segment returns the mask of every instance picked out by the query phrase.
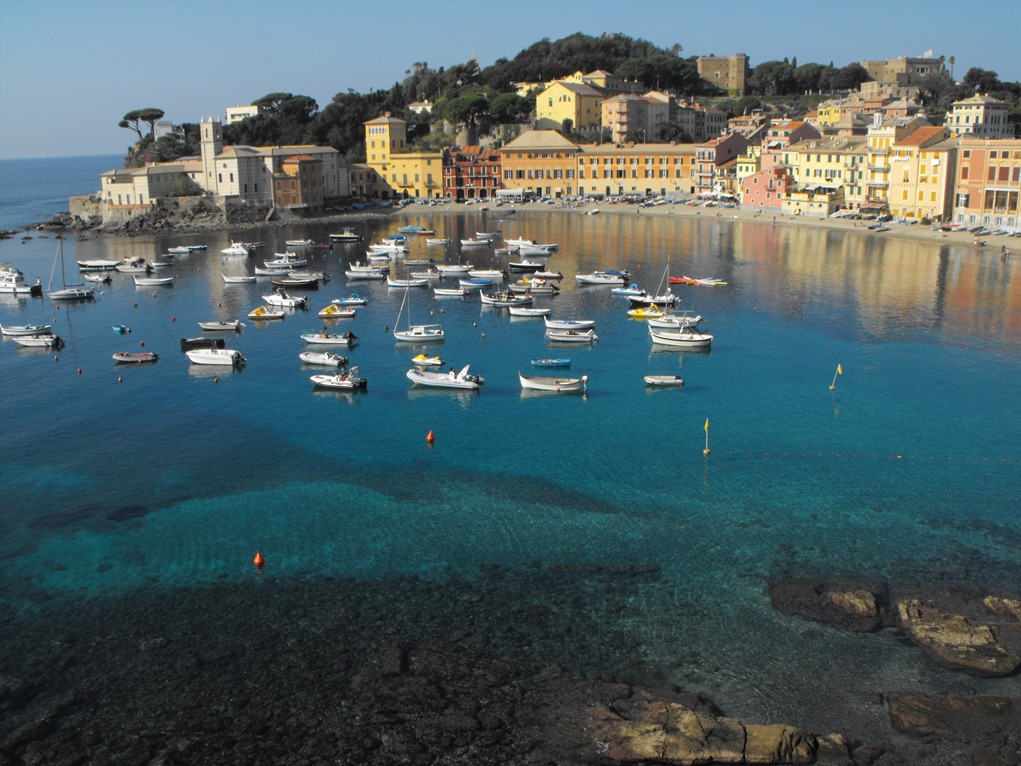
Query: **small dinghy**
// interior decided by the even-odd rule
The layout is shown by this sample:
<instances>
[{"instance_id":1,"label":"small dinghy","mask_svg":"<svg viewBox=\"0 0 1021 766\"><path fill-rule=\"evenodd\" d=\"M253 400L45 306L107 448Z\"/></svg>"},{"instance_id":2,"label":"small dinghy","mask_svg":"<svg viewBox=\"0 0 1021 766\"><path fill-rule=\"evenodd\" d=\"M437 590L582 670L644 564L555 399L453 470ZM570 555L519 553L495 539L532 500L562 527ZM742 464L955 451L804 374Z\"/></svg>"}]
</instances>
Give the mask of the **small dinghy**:
<instances>
[{"instance_id":1,"label":"small dinghy","mask_svg":"<svg viewBox=\"0 0 1021 766\"><path fill-rule=\"evenodd\" d=\"M299 355L299 359L306 364L335 367L343 367L347 365L348 361L347 357L337 354L326 352L303 351Z\"/></svg>"},{"instance_id":2,"label":"small dinghy","mask_svg":"<svg viewBox=\"0 0 1021 766\"><path fill-rule=\"evenodd\" d=\"M245 325L239 320L233 320L231 321L218 321L198 322L199 327L204 331L217 332L239 332Z\"/></svg>"},{"instance_id":3,"label":"small dinghy","mask_svg":"<svg viewBox=\"0 0 1021 766\"><path fill-rule=\"evenodd\" d=\"M145 363L154 362L158 360L158 354L151 352L141 352L135 353L123 352L113 353L112 357L116 363L120 364L127 363L134 363L138 364Z\"/></svg>"},{"instance_id":4,"label":"small dinghy","mask_svg":"<svg viewBox=\"0 0 1021 766\"><path fill-rule=\"evenodd\" d=\"M334 375L316 375L310 376L310 380L316 387L351 391L359 389L367 389L367 381L358 375L358 367L352 367L348 372L338 373Z\"/></svg>"},{"instance_id":5,"label":"small dinghy","mask_svg":"<svg viewBox=\"0 0 1021 766\"><path fill-rule=\"evenodd\" d=\"M646 375L644 378L645 383L650 386L661 387L679 387L684 386L684 381L680 376L672 375Z\"/></svg>"}]
</instances>

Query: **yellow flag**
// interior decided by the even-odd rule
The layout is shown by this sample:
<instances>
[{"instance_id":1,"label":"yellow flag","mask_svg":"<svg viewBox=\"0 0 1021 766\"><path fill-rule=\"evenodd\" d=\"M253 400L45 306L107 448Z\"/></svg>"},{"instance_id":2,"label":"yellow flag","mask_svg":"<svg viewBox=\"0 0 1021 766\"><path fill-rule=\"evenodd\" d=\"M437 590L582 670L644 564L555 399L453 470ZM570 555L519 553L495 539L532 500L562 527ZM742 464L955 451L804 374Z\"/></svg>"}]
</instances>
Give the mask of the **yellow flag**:
<instances>
[{"instance_id":1,"label":"yellow flag","mask_svg":"<svg viewBox=\"0 0 1021 766\"><path fill-rule=\"evenodd\" d=\"M838 374L842 375L842 366L839 364L838 363L837 372Z\"/></svg>"},{"instance_id":2,"label":"yellow flag","mask_svg":"<svg viewBox=\"0 0 1021 766\"><path fill-rule=\"evenodd\" d=\"M705 424L704 429L707 433L709 429L709 419L707 417Z\"/></svg>"}]
</instances>

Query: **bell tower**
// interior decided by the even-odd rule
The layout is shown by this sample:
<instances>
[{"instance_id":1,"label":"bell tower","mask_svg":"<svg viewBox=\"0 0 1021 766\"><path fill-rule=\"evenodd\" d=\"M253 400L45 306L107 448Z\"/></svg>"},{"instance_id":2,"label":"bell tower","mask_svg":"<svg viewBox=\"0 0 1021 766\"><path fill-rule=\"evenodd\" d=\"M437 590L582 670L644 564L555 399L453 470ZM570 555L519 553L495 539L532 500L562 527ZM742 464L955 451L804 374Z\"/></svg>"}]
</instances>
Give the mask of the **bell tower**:
<instances>
[{"instance_id":1,"label":"bell tower","mask_svg":"<svg viewBox=\"0 0 1021 766\"><path fill-rule=\"evenodd\" d=\"M200 124L200 146L202 162L202 181L200 185L206 190L215 193L219 193L215 165L217 156L223 151L223 131L221 122L211 118L207 120L203 119Z\"/></svg>"}]
</instances>

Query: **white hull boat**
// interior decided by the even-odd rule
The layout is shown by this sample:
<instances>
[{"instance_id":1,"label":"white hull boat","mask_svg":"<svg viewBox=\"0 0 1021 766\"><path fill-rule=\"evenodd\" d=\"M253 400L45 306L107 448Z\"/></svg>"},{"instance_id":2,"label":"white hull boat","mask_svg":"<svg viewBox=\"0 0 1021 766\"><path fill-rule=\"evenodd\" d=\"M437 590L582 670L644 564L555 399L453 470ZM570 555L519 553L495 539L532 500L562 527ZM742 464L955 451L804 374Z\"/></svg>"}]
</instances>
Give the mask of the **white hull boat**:
<instances>
[{"instance_id":1,"label":"white hull boat","mask_svg":"<svg viewBox=\"0 0 1021 766\"><path fill-rule=\"evenodd\" d=\"M39 334L41 335L21 336L14 336L12 339L19 345L24 347L47 348L60 348L64 346L64 341L58 336L51 334Z\"/></svg>"},{"instance_id":2,"label":"white hull boat","mask_svg":"<svg viewBox=\"0 0 1021 766\"><path fill-rule=\"evenodd\" d=\"M594 272L590 274L576 274L576 281L580 284L613 285L624 285L629 277L628 272L618 272L606 271L604 272Z\"/></svg>"},{"instance_id":3,"label":"white hull boat","mask_svg":"<svg viewBox=\"0 0 1021 766\"><path fill-rule=\"evenodd\" d=\"M689 329L695 330L702 319L702 315L696 315L691 312L666 313L661 317L647 320L647 324L651 327L662 329L674 330Z\"/></svg>"},{"instance_id":4,"label":"white hull boat","mask_svg":"<svg viewBox=\"0 0 1021 766\"><path fill-rule=\"evenodd\" d=\"M436 297L460 297L462 298L471 296L471 291L464 288L434 288L433 292Z\"/></svg>"},{"instance_id":5,"label":"white hull boat","mask_svg":"<svg viewBox=\"0 0 1021 766\"><path fill-rule=\"evenodd\" d=\"M245 325L239 320L233 320L231 321L218 321L198 322L199 327L204 331L217 332L240 332Z\"/></svg>"},{"instance_id":6,"label":"white hull boat","mask_svg":"<svg viewBox=\"0 0 1021 766\"><path fill-rule=\"evenodd\" d=\"M141 286L145 287L154 286L168 286L173 285L174 277L157 278L153 277L144 277L134 276L133 278L136 286Z\"/></svg>"},{"instance_id":7,"label":"white hull boat","mask_svg":"<svg viewBox=\"0 0 1021 766\"><path fill-rule=\"evenodd\" d=\"M253 283L256 281L256 277L251 275L241 276L235 276L221 275L225 284L236 284Z\"/></svg>"},{"instance_id":8,"label":"white hull boat","mask_svg":"<svg viewBox=\"0 0 1021 766\"><path fill-rule=\"evenodd\" d=\"M564 330L579 330L593 328L595 324L595 320L561 320L545 319L545 325L547 329Z\"/></svg>"},{"instance_id":9,"label":"white hull boat","mask_svg":"<svg viewBox=\"0 0 1021 766\"><path fill-rule=\"evenodd\" d=\"M533 300L532 295L516 295L512 293L496 293L490 294L482 293L480 296L482 304L497 307L526 306L532 304Z\"/></svg>"},{"instance_id":10,"label":"white hull boat","mask_svg":"<svg viewBox=\"0 0 1021 766\"><path fill-rule=\"evenodd\" d=\"M307 259L299 259L295 253L277 253L277 259L263 262L264 267L271 269L278 269L288 271L307 266Z\"/></svg>"},{"instance_id":11,"label":"white hull boat","mask_svg":"<svg viewBox=\"0 0 1021 766\"><path fill-rule=\"evenodd\" d=\"M6 326L0 325L0 335L11 337L25 337L52 334L52 325L26 325Z\"/></svg>"},{"instance_id":12,"label":"white hull boat","mask_svg":"<svg viewBox=\"0 0 1021 766\"><path fill-rule=\"evenodd\" d=\"M588 376L572 377L530 376L523 375L519 370L518 374L521 386L525 390L550 392L559 393L567 393L584 391L587 387Z\"/></svg>"},{"instance_id":13,"label":"white hull boat","mask_svg":"<svg viewBox=\"0 0 1021 766\"><path fill-rule=\"evenodd\" d=\"M415 324L411 323L410 294L410 288L405 288L405 294L394 325L393 335L398 342L436 342L444 340L445 334L441 325L436 323L428 324ZM401 330L400 320L407 304L407 325Z\"/></svg>"},{"instance_id":14,"label":"white hull boat","mask_svg":"<svg viewBox=\"0 0 1021 766\"><path fill-rule=\"evenodd\" d=\"M326 352L306 351L299 353L299 359L305 364L334 367L342 367L347 365L348 361L347 357L337 354Z\"/></svg>"},{"instance_id":15,"label":"white hull boat","mask_svg":"<svg viewBox=\"0 0 1021 766\"><path fill-rule=\"evenodd\" d=\"M310 344L336 346L341 345L351 347L354 342L358 340L357 336L350 332L340 333L320 332L316 333L304 333L300 336L303 341Z\"/></svg>"},{"instance_id":16,"label":"white hull boat","mask_svg":"<svg viewBox=\"0 0 1021 766\"><path fill-rule=\"evenodd\" d=\"M325 319L331 319L352 318L356 316L356 311L354 308L342 306L336 303L331 303L323 309L318 312L319 317Z\"/></svg>"},{"instance_id":17,"label":"white hull boat","mask_svg":"<svg viewBox=\"0 0 1021 766\"><path fill-rule=\"evenodd\" d=\"M715 336L688 329L670 330L649 326L649 334L654 344L664 345L685 348L709 348Z\"/></svg>"},{"instance_id":18,"label":"white hull boat","mask_svg":"<svg viewBox=\"0 0 1021 766\"><path fill-rule=\"evenodd\" d=\"M438 272L444 276L454 277L458 277L462 275L467 274L472 267L470 264L437 264L435 267Z\"/></svg>"},{"instance_id":19,"label":"white hull boat","mask_svg":"<svg viewBox=\"0 0 1021 766\"><path fill-rule=\"evenodd\" d=\"M657 387L680 387L684 386L684 381L680 376L672 375L645 375L644 380L647 385Z\"/></svg>"},{"instance_id":20,"label":"white hull boat","mask_svg":"<svg viewBox=\"0 0 1021 766\"><path fill-rule=\"evenodd\" d=\"M449 244L450 240L446 238L426 238L426 246L443 246Z\"/></svg>"},{"instance_id":21,"label":"white hull boat","mask_svg":"<svg viewBox=\"0 0 1021 766\"><path fill-rule=\"evenodd\" d=\"M426 287L429 283L428 279L396 279L391 277L387 277L387 282L389 287L405 288L416 287Z\"/></svg>"},{"instance_id":22,"label":"white hull boat","mask_svg":"<svg viewBox=\"0 0 1021 766\"><path fill-rule=\"evenodd\" d=\"M249 256L251 253L251 249L244 244L232 242L230 246L221 250L221 254L230 256L234 255L245 256Z\"/></svg>"},{"instance_id":23,"label":"white hull boat","mask_svg":"<svg viewBox=\"0 0 1021 766\"><path fill-rule=\"evenodd\" d=\"M41 295L42 291L41 279L37 278L36 283L32 284L26 283L23 274L19 269L10 266L6 267L0 267L0 293L4 294L25 295Z\"/></svg>"},{"instance_id":24,"label":"white hull boat","mask_svg":"<svg viewBox=\"0 0 1021 766\"><path fill-rule=\"evenodd\" d=\"M93 287L87 287L83 284L67 285L64 272L63 238L58 236L58 246L50 279L47 288L47 292L51 300L66 300L70 301L81 300L91 300L95 298L95 292ZM61 265L61 289L51 290L53 275L58 257Z\"/></svg>"},{"instance_id":25,"label":"white hull boat","mask_svg":"<svg viewBox=\"0 0 1021 766\"><path fill-rule=\"evenodd\" d=\"M331 389L352 391L358 389L367 389L367 381L358 375L358 367L353 367L347 372L339 373L332 375L316 375L310 376L311 382L317 387Z\"/></svg>"},{"instance_id":26,"label":"white hull boat","mask_svg":"<svg viewBox=\"0 0 1021 766\"><path fill-rule=\"evenodd\" d=\"M452 370L448 373L432 371L415 368L409 369L406 374L413 384L427 387L446 388L466 390L479 390L479 383L477 377L468 373L469 366L465 366L461 371L456 373Z\"/></svg>"},{"instance_id":27,"label":"white hull boat","mask_svg":"<svg viewBox=\"0 0 1021 766\"><path fill-rule=\"evenodd\" d=\"M263 305L256 308L248 313L248 318L257 321L281 320L285 318L285 313L279 310L275 310L271 307L267 305Z\"/></svg>"},{"instance_id":28,"label":"white hull boat","mask_svg":"<svg viewBox=\"0 0 1021 766\"><path fill-rule=\"evenodd\" d=\"M222 348L202 348L185 351L192 364L202 365L227 366L231 367L244 365L246 361L245 357L237 350Z\"/></svg>"},{"instance_id":29,"label":"white hull boat","mask_svg":"<svg viewBox=\"0 0 1021 766\"><path fill-rule=\"evenodd\" d=\"M262 296L265 302L272 306L277 306L287 308L293 308L306 307L308 298L304 297L293 297L288 294L282 288L269 295Z\"/></svg>"},{"instance_id":30,"label":"white hull boat","mask_svg":"<svg viewBox=\"0 0 1021 766\"><path fill-rule=\"evenodd\" d=\"M138 352L134 353L128 352L113 353L112 357L117 364L138 364L154 362L158 361L159 355L153 352Z\"/></svg>"},{"instance_id":31,"label":"white hull boat","mask_svg":"<svg viewBox=\"0 0 1021 766\"><path fill-rule=\"evenodd\" d=\"M386 273L379 270L352 270L350 269L345 271L345 275L348 280L382 280L386 278Z\"/></svg>"},{"instance_id":32,"label":"white hull boat","mask_svg":"<svg viewBox=\"0 0 1021 766\"><path fill-rule=\"evenodd\" d=\"M306 239L302 240L285 240L286 247L310 247L314 242L310 239Z\"/></svg>"},{"instance_id":33,"label":"white hull boat","mask_svg":"<svg viewBox=\"0 0 1021 766\"><path fill-rule=\"evenodd\" d=\"M471 269L467 272L468 276L474 279L489 279L502 281L505 277L505 273L500 270L491 270Z\"/></svg>"},{"instance_id":34,"label":"white hull boat","mask_svg":"<svg viewBox=\"0 0 1021 766\"><path fill-rule=\"evenodd\" d=\"M77 262L80 271L107 271L114 270L118 262L107 260L83 260Z\"/></svg>"},{"instance_id":35,"label":"white hull boat","mask_svg":"<svg viewBox=\"0 0 1021 766\"><path fill-rule=\"evenodd\" d=\"M546 339L555 342L586 343L591 343L597 341L598 337L595 333L594 329L590 328L586 330L567 330L547 329L545 335Z\"/></svg>"},{"instance_id":36,"label":"white hull boat","mask_svg":"<svg viewBox=\"0 0 1021 766\"><path fill-rule=\"evenodd\" d=\"M508 309L511 316L526 317L543 317L548 315L552 309L548 308L537 308L516 306L512 306Z\"/></svg>"}]
</instances>

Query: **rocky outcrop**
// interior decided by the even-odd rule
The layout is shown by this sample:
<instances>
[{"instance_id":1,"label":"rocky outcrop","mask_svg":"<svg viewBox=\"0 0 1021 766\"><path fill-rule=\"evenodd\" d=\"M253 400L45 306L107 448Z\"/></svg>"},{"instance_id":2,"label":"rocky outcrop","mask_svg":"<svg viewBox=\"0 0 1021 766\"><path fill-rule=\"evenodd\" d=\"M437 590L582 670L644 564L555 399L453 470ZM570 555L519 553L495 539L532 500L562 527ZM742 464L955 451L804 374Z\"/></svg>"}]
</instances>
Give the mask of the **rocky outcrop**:
<instances>
[{"instance_id":1,"label":"rocky outcrop","mask_svg":"<svg viewBox=\"0 0 1021 766\"><path fill-rule=\"evenodd\" d=\"M1006 731L1021 732L1021 707L1015 699L997 696L974 696L968 697L914 693L894 693L889 696L889 710L892 724L899 731L916 736L948 738L958 738L965 731L970 739L997 736Z\"/></svg>"},{"instance_id":2,"label":"rocky outcrop","mask_svg":"<svg viewBox=\"0 0 1021 766\"><path fill-rule=\"evenodd\" d=\"M995 621L995 615L988 611L985 616L993 619L970 618L962 614L944 611L917 598L909 598L897 602L898 624L910 638L940 662L981 676L1003 676L1016 672L1021 665L1021 634L1016 625L1008 626Z\"/></svg>"},{"instance_id":3,"label":"rocky outcrop","mask_svg":"<svg viewBox=\"0 0 1021 766\"><path fill-rule=\"evenodd\" d=\"M693 708L680 702L653 698L640 691L628 706L598 707L591 708L588 730L592 732L598 750L604 759L619 763L642 763L651 762L681 766L691 764L814 764L819 745L816 737L806 730L790 726L746 724L736 719Z\"/></svg>"},{"instance_id":4,"label":"rocky outcrop","mask_svg":"<svg viewBox=\"0 0 1021 766\"><path fill-rule=\"evenodd\" d=\"M879 581L845 582L828 583L819 581L791 579L776 581L769 586L769 596L774 609L844 629L859 632L871 632L887 624L887 592L884 584Z\"/></svg>"}]
</instances>

